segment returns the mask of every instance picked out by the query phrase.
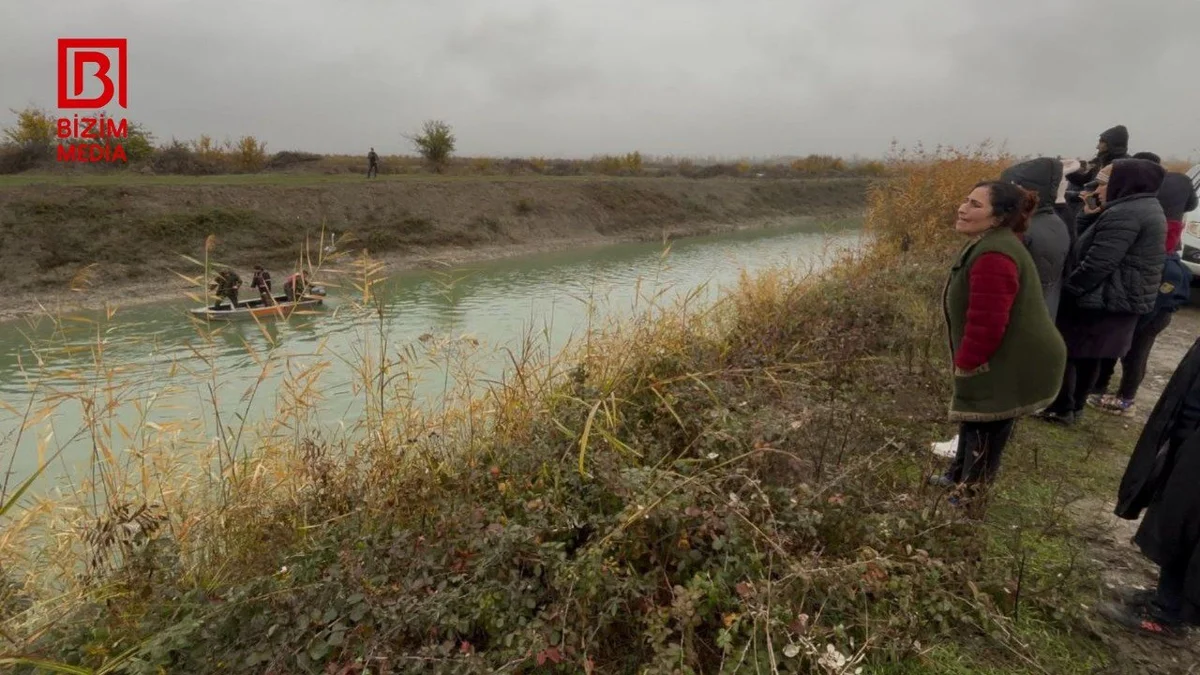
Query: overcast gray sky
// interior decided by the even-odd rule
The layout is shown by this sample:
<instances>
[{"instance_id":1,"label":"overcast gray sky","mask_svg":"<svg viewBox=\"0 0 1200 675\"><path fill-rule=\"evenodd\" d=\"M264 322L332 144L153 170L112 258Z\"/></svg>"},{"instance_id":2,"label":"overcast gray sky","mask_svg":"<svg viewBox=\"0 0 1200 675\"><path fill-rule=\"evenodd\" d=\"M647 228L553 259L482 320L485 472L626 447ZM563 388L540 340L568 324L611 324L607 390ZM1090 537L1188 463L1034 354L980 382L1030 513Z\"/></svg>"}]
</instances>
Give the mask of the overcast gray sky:
<instances>
[{"instance_id":1,"label":"overcast gray sky","mask_svg":"<svg viewBox=\"0 0 1200 675\"><path fill-rule=\"evenodd\" d=\"M1018 152L1091 156L1098 132L1120 122L1131 131L1131 151L1151 150L1165 156L1200 156L1200 75L1186 48L1200 33L1200 2L1194 0L869 0L0 0L0 125L15 120L8 110L32 103L55 107L55 38L106 36L129 38L129 115L165 139L254 134L275 150L364 153L371 144L381 153L412 152L404 136L430 117L449 121L459 138L459 155L577 156L638 150L647 155L759 156L819 153L882 156L893 138L904 144L971 144L991 137Z\"/></svg>"}]
</instances>

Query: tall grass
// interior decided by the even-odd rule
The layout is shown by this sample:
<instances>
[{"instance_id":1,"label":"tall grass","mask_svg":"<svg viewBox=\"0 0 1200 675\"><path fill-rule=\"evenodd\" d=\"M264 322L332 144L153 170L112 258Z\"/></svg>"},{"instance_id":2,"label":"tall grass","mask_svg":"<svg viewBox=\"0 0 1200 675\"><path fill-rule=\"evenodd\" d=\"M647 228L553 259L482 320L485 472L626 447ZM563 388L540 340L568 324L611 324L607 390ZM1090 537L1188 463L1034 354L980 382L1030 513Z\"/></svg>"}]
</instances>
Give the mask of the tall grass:
<instances>
[{"instance_id":1,"label":"tall grass","mask_svg":"<svg viewBox=\"0 0 1200 675\"><path fill-rule=\"evenodd\" d=\"M700 305L694 292L671 303L660 293L639 294L640 310L628 322L592 322L559 354L529 332L500 382L481 381L471 362L478 339L454 333L395 345L383 327L378 266L364 254L343 262L335 278L354 300L341 317L361 333L353 353L326 355L352 364L363 411L352 432L328 438L311 421L322 392L322 361L287 373L278 416L256 427L222 418L206 432L159 425L128 430L136 440L120 461L104 412L119 392L102 389L72 394L87 407L102 480L71 486L62 497L4 506L0 556L0 652L19 670L56 662L64 672L802 672L899 672L936 661L1022 672L1087 672L1102 655L1079 637L1078 593L1093 580L1078 560L1078 542L1061 524L1062 509L1095 475L1075 476L1070 452L1041 460L1058 484L1037 483L1009 469L986 522L957 513L923 479L934 468L926 444L942 433L947 376L937 292L950 250L947 215L976 180L997 174L1005 159L982 150L894 156L895 179L870 195L869 246L820 276L789 266L748 277L714 304ZM428 366L455 384L437 406L419 405L413 384ZM220 409L220 372L197 350L207 368L206 413ZM100 337L96 352L97 381L115 381L103 360ZM264 372L284 365L258 354Z\"/></svg>"}]
</instances>

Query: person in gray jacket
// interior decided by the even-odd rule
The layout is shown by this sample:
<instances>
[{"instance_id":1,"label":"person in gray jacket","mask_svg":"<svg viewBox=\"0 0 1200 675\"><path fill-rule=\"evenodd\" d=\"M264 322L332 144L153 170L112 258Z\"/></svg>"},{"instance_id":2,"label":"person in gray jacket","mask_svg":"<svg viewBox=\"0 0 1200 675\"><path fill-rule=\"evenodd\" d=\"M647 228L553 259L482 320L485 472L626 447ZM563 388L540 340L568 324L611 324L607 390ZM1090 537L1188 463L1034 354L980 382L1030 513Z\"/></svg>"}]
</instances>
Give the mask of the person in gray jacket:
<instances>
[{"instance_id":1,"label":"person in gray jacket","mask_svg":"<svg viewBox=\"0 0 1200 675\"><path fill-rule=\"evenodd\" d=\"M1055 211L1056 194L1063 179L1063 164L1061 160L1049 157L1039 157L1010 167L1002 172L1000 178L1002 182L1014 183L1037 194L1039 202L1024 238L1024 242L1034 261L1041 283L1044 299L1053 320L1057 315L1063 280L1067 270L1067 261L1072 243L1068 227Z\"/></svg>"},{"instance_id":2,"label":"person in gray jacket","mask_svg":"<svg viewBox=\"0 0 1200 675\"><path fill-rule=\"evenodd\" d=\"M1098 173L1093 195L1098 200L1094 224L1080 235L1077 245L1078 263L1064 280L1058 324L1068 348L1068 364L1058 399L1038 417L1070 425L1078 419L1098 378L1103 360L1123 357L1129 349L1140 316L1153 310L1157 302L1166 252L1167 225L1165 216L1156 194L1164 179L1165 171L1160 165L1141 159L1118 159Z\"/></svg>"}]
</instances>

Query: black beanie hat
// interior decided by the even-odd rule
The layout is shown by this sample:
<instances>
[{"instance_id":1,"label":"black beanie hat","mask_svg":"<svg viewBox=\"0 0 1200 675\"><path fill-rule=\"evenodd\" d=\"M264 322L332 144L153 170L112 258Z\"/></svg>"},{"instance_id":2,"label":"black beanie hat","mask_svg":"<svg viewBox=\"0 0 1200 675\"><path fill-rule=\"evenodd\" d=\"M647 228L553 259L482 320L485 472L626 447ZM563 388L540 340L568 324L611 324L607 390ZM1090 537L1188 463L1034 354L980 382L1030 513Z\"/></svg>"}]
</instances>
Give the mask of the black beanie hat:
<instances>
[{"instance_id":1,"label":"black beanie hat","mask_svg":"<svg viewBox=\"0 0 1200 675\"><path fill-rule=\"evenodd\" d=\"M1100 134L1100 140L1104 141L1112 148L1127 148L1129 140L1129 133L1127 129L1124 125L1118 125L1106 130Z\"/></svg>"}]
</instances>

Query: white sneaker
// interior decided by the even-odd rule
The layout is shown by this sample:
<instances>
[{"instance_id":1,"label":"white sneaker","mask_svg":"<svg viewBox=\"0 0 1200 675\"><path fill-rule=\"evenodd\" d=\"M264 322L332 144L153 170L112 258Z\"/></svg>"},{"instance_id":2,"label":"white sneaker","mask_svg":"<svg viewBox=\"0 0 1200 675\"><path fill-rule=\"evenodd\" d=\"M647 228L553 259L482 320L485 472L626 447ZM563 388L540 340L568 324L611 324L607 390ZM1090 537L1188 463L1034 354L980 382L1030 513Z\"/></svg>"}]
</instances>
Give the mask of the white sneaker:
<instances>
[{"instance_id":1,"label":"white sneaker","mask_svg":"<svg viewBox=\"0 0 1200 675\"><path fill-rule=\"evenodd\" d=\"M931 444L931 451L938 456L951 459L955 457L957 453L957 449L959 442L959 437L956 435L953 439L943 442L935 442Z\"/></svg>"}]
</instances>

